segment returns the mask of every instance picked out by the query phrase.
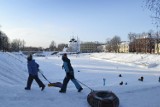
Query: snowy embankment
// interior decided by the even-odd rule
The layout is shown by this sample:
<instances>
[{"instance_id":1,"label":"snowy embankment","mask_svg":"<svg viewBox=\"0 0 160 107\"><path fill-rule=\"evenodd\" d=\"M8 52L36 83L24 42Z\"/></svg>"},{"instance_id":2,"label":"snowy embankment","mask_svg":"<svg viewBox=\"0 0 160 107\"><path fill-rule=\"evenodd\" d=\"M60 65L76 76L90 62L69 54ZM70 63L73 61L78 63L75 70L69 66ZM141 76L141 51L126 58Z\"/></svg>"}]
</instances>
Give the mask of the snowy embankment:
<instances>
[{"instance_id":1,"label":"snowy embankment","mask_svg":"<svg viewBox=\"0 0 160 107\"><path fill-rule=\"evenodd\" d=\"M18 55L6 52L4 52L6 53L0 52L0 79L1 83L0 81L1 87L3 83L3 85L12 85L23 84L23 83L26 73L23 72L27 72L26 65L26 60L24 56L22 55L24 54L18 54Z\"/></svg>"},{"instance_id":2,"label":"snowy embankment","mask_svg":"<svg viewBox=\"0 0 160 107\"><path fill-rule=\"evenodd\" d=\"M125 53L95 53L90 55L92 56L90 57L97 59L105 60L107 61L119 63L127 65L137 66L147 68L152 68L156 70L156 69L160 68L160 55L152 54L141 54Z\"/></svg>"},{"instance_id":3,"label":"snowy embankment","mask_svg":"<svg viewBox=\"0 0 160 107\"><path fill-rule=\"evenodd\" d=\"M68 55L74 68L76 78L91 88L95 90L108 90L112 91L119 97L120 101L120 107L160 107L159 98L160 100L160 82L158 81L160 74L159 70L160 62L160 55L140 54L126 54L104 53L94 53L92 54L69 55ZM59 88L47 87L48 82L40 75L39 76L42 81L46 84L46 89L43 91L40 90L36 82L33 82L31 91L24 90L26 83L28 75L27 68L26 56L22 54L12 53L6 53L0 52L0 106L3 107L67 107L90 107L87 101L87 95L89 94L90 90L86 87L82 85L84 89L81 93L78 93L74 85L70 81L68 85L67 93L63 94L59 93ZM63 81L65 74L64 70L62 70L62 62L61 57L55 55L51 55L47 54L47 57L33 57L39 65L41 70L48 80L52 82ZM137 80L142 76L144 77L144 82ZM118 84L123 81L123 86ZM107 80L104 85L103 79ZM122 77L119 77L119 74L122 74Z\"/></svg>"}]
</instances>

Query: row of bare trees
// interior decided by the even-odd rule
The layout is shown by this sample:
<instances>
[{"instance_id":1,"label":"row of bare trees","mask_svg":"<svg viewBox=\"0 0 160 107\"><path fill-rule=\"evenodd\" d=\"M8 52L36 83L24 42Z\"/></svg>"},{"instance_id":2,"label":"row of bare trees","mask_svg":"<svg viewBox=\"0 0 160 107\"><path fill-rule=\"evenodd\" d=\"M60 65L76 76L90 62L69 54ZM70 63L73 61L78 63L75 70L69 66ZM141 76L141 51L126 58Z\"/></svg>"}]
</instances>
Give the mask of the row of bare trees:
<instances>
[{"instance_id":1,"label":"row of bare trees","mask_svg":"<svg viewBox=\"0 0 160 107\"><path fill-rule=\"evenodd\" d=\"M49 50L52 51L61 51L65 48L63 47L68 47L68 44L62 43L61 43L57 45L56 45L55 41L51 41L51 43L49 47Z\"/></svg>"},{"instance_id":2,"label":"row of bare trees","mask_svg":"<svg viewBox=\"0 0 160 107\"><path fill-rule=\"evenodd\" d=\"M0 50L3 51L19 51L19 50L24 48L25 44L25 41L24 40L16 39L14 39L11 43L9 40L8 36L4 33L1 31L0 32Z\"/></svg>"},{"instance_id":3,"label":"row of bare trees","mask_svg":"<svg viewBox=\"0 0 160 107\"><path fill-rule=\"evenodd\" d=\"M10 42L9 38L8 37L5 33L0 30L0 51L14 51L16 52L21 50L23 51L28 50L26 51L30 50L30 51L34 49L35 51L35 49L38 50L42 50L44 49L41 47L25 47L26 42L24 40L16 39L15 39ZM64 47L68 47L68 45L64 43L58 44L58 46L55 45L57 44L53 41L50 42L52 43L48 46L50 47L43 50L57 51L62 51Z\"/></svg>"},{"instance_id":4,"label":"row of bare trees","mask_svg":"<svg viewBox=\"0 0 160 107\"><path fill-rule=\"evenodd\" d=\"M51 42L48 48L38 47L31 47L33 46L21 48L22 51L61 51L65 48L63 47L68 47L68 44L62 43L61 43L57 45L56 46L56 42L55 41L51 41Z\"/></svg>"},{"instance_id":5,"label":"row of bare trees","mask_svg":"<svg viewBox=\"0 0 160 107\"><path fill-rule=\"evenodd\" d=\"M50 46L49 44L49 48L44 49L41 47L31 47L33 46L27 47L25 46L26 42L24 40L16 39L15 39L10 42L9 38L8 37L4 32L0 30L0 51L13 51L17 52L21 50L22 51L33 51L38 50L42 51L42 50L57 51L61 51L65 48L63 47L68 47L68 44L62 43L58 44L58 45L57 47L55 41L51 41ZM1 24L0 26L1 28Z\"/></svg>"}]
</instances>

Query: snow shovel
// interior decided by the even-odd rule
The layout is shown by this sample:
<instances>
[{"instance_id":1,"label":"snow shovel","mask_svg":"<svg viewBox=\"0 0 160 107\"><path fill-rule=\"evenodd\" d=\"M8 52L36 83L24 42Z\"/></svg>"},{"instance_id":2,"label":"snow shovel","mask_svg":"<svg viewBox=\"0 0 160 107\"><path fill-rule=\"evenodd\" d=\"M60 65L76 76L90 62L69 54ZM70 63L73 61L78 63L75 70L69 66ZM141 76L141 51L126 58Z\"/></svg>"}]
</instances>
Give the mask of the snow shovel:
<instances>
[{"instance_id":1,"label":"snow shovel","mask_svg":"<svg viewBox=\"0 0 160 107\"><path fill-rule=\"evenodd\" d=\"M61 88L62 87L62 83L60 82L51 83L44 75L41 71L40 69L39 71L44 78L45 80L49 82L48 87L57 87Z\"/></svg>"}]
</instances>

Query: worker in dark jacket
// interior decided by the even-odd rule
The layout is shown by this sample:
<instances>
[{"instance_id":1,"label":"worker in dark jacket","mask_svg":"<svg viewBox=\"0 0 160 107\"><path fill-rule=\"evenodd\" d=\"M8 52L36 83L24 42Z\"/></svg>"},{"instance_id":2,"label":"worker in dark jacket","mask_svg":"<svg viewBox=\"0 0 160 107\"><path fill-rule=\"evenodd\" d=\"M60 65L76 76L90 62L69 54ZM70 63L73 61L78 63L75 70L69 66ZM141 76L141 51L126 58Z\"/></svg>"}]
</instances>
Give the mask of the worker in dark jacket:
<instances>
[{"instance_id":1,"label":"worker in dark jacket","mask_svg":"<svg viewBox=\"0 0 160 107\"><path fill-rule=\"evenodd\" d=\"M27 64L29 76L28 78L27 85L25 88L25 90L30 90L31 89L31 85L34 79L35 79L35 80L41 89L43 91L45 87L45 86L39 78L38 76L39 66L35 61L35 60L32 59L32 55L31 55L26 59L28 60L28 64Z\"/></svg>"},{"instance_id":2,"label":"worker in dark jacket","mask_svg":"<svg viewBox=\"0 0 160 107\"><path fill-rule=\"evenodd\" d=\"M63 62L62 69L64 68L66 73L66 75L63 81L63 84L60 91L58 92L65 93L66 91L67 85L70 79L72 82L73 82L76 87L79 93L80 92L83 90L83 89L77 81L74 76L74 71L72 67L69 59L67 58L67 54L64 54L62 57Z\"/></svg>"}]
</instances>

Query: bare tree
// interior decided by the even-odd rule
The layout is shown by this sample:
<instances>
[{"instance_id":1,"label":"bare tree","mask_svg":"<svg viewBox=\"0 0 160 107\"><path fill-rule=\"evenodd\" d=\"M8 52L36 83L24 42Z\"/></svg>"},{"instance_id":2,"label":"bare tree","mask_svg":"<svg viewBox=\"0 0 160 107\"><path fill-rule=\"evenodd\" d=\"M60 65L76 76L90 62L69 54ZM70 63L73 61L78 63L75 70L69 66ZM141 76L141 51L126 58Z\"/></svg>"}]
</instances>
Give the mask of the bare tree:
<instances>
[{"instance_id":1,"label":"bare tree","mask_svg":"<svg viewBox=\"0 0 160 107\"><path fill-rule=\"evenodd\" d=\"M111 40L112 39L108 38L106 40L106 47L105 45L106 51L111 52L112 51L111 47L112 49L111 44Z\"/></svg>"},{"instance_id":2,"label":"bare tree","mask_svg":"<svg viewBox=\"0 0 160 107\"><path fill-rule=\"evenodd\" d=\"M121 40L122 39L118 36L114 36L110 41L109 38L106 42L106 50L109 52L119 52L119 47Z\"/></svg>"},{"instance_id":3,"label":"bare tree","mask_svg":"<svg viewBox=\"0 0 160 107\"><path fill-rule=\"evenodd\" d=\"M156 19L160 20L160 0L145 0L146 6L152 13L152 17Z\"/></svg>"},{"instance_id":4,"label":"bare tree","mask_svg":"<svg viewBox=\"0 0 160 107\"><path fill-rule=\"evenodd\" d=\"M151 17L153 20L153 24L155 24L157 29L157 41L156 41L158 45L159 43L158 39L159 41L159 33L160 19L160 0L145 0L146 6L151 12L152 13Z\"/></svg>"},{"instance_id":5,"label":"bare tree","mask_svg":"<svg viewBox=\"0 0 160 107\"><path fill-rule=\"evenodd\" d=\"M112 51L117 52L119 52L119 47L121 40L122 39L118 36L115 36L111 39Z\"/></svg>"},{"instance_id":6,"label":"bare tree","mask_svg":"<svg viewBox=\"0 0 160 107\"><path fill-rule=\"evenodd\" d=\"M21 50L24 50L26 42L23 40L21 42Z\"/></svg>"},{"instance_id":7,"label":"bare tree","mask_svg":"<svg viewBox=\"0 0 160 107\"><path fill-rule=\"evenodd\" d=\"M68 45L68 44L61 43L60 45L59 43L57 49L58 47L58 51L62 51L64 48L65 46L67 49Z\"/></svg>"},{"instance_id":8,"label":"bare tree","mask_svg":"<svg viewBox=\"0 0 160 107\"><path fill-rule=\"evenodd\" d=\"M128 37L130 41L129 46L129 52L136 52L137 51L136 44L137 46L137 41L136 37L137 39L137 34L135 33L130 33L129 32Z\"/></svg>"},{"instance_id":9,"label":"bare tree","mask_svg":"<svg viewBox=\"0 0 160 107\"><path fill-rule=\"evenodd\" d=\"M4 51L8 51L9 49L9 40L6 34L1 31L0 32L0 50Z\"/></svg>"},{"instance_id":10,"label":"bare tree","mask_svg":"<svg viewBox=\"0 0 160 107\"><path fill-rule=\"evenodd\" d=\"M24 39L23 41L19 39L14 39L11 43L11 50L13 51L17 51L15 52L19 51L24 48L25 43Z\"/></svg>"},{"instance_id":11,"label":"bare tree","mask_svg":"<svg viewBox=\"0 0 160 107\"><path fill-rule=\"evenodd\" d=\"M2 50L3 43L2 39L3 35L2 31L0 31L0 50Z\"/></svg>"},{"instance_id":12,"label":"bare tree","mask_svg":"<svg viewBox=\"0 0 160 107\"><path fill-rule=\"evenodd\" d=\"M6 36L3 40L3 51L9 51L10 47L9 38Z\"/></svg>"},{"instance_id":13,"label":"bare tree","mask_svg":"<svg viewBox=\"0 0 160 107\"><path fill-rule=\"evenodd\" d=\"M160 23L160 0L145 0L146 7L151 11L152 15L151 16L154 20L156 25L158 26Z\"/></svg>"},{"instance_id":14,"label":"bare tree","mask_svg":"<svg viewBox=\"0 0 160 107\"><path fill-rule=\"evenodd\" d=\"M49 47L50 51L55 51L56 49L56 43L53 41L52 41Z\"/></svg>"},{"instance_id":15,"label":"bare tree","mask_svg":"<svg viewBox=\"0 0 160 107\"><path fill-rule=\"evenodd\" d=\"M157 29L157 35L156 33L157 37L156 43L158 46L159 43L159 33L160 19L160 0L144 0L145 2L145 6L148 7L146 8L150 10L152 14L151 15L152 21L153 19L153 24L155 24ZM157 46L157 52L159 52L159 50Z\"/></svg>"}]
</instances>

